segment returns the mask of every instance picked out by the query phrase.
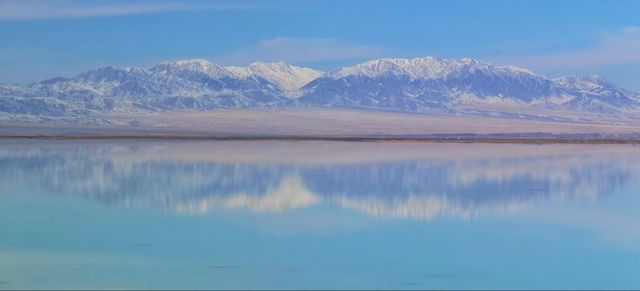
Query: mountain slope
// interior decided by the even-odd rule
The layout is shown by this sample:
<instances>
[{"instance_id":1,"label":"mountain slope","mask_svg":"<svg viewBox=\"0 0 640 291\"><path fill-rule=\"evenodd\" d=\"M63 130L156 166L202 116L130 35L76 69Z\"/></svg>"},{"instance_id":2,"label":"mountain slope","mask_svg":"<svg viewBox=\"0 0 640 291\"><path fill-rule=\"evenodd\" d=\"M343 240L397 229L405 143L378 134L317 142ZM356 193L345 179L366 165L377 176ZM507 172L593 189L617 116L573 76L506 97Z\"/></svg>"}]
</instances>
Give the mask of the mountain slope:
<instances>
[{"instance_id":1,"label":"mountain slope","mask_svg":"<svg viewBox=\"0 0 640 291\"><path fill-rule=\"evenodd\" d=\"M7 86L0 89L0 110L6 112L44 114L84 113L116 110L135 111L147 111L192 109L203 110L218 108L261 107L273 107L287 102L278 86L262 78L253 76L239 77L220 66L205 60L196 59L162 63L149 69L105 67L80 74L72 78L55 78L24 86Z\"/></svg>"},{"instance_id":2,"label":"mountain slope","mask_svg":"<svg viewBox=\"0 0 640 291\"><path fill-rule=\"evenodd\" d=\"M479 104L509 106L533 106L543 108L560 108L584 111L600 111L606 107L606 112L634 108L639 106L632 93L612 86L604 90L597 88L578 90L562 79L552 80L524 69L511 66L497 66L467 58L458 60L442 59L427 57L412 59L379 59L353 66L332 71L303 87L304 96L299 100L303 103L326 107L357 107L380 108L415 111L454 111ZM593 104L605 104L599 107Z\"/></svg>"},{"instance_id":3,"label":"mountain slope","mask_svg":"<svg viewBox=\"0 0 640 291\"><path fill-rule=\"evenodd\" d=\"M554 81L566 88L574 98L567 103L570 107L582 109L588 111L593 111L614 113L622 109L632 109L640 107L640 95L630 91L619 88L601 77L593 76L567 76L555 79Z\"/></svg>"}]
</instances>

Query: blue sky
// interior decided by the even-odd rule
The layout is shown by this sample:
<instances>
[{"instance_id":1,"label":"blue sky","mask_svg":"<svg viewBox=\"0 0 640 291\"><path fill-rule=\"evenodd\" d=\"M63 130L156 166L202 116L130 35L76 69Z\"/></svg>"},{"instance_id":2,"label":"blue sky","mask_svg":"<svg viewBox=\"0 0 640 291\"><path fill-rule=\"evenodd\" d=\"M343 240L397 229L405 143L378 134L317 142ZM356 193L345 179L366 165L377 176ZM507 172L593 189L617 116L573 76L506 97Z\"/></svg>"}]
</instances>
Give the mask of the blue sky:
<instances>
[{"instance_id":1,"label":"blue sky","mask_svg":"<svg viewBox=\"0 0 640 291\"><path fill-rule=\"evenodd\" d=\"M82 71L107 65L148 67L161 61L191 58L205 58L221 64L246 64L256 60L273 61L283 60L296 64L326 70L379 57L416 57L429 55L448 58L470 57L500 64L515 64L552 77L568 74L599 74L626 88L640 92L640 1L339 1L186 1L164 0L148 1L0 0L0 83L26 83L56 76L71 76Z\"/></svg>"}]
</instances>

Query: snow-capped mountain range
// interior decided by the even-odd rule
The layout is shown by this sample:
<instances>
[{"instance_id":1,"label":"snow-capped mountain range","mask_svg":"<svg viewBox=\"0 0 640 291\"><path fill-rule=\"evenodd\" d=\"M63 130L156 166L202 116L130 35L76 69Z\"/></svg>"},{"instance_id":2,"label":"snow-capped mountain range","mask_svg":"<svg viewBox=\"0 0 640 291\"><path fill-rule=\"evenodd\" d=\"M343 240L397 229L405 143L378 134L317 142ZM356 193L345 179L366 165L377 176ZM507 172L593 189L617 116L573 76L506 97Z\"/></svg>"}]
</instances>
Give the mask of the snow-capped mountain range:
<instances>
[{"instance_id":1,"label":"snow-capped mountain range","mask_svg":"<svg viewBox=\"0 0 640 291\"><path fill-rule=\"evenodd\" d=\"M286 97L298 97L300 93L300 89L311 81L323 75L323 72L307 68L293 66L282 61L280 62L272 63L256 62L244 67L229 66L224 68L239 77L246 77L253 76L262 78L275 84L282 90Z\"/></svg>"},{"instance_id":2,"label":"snow-capped mountain range","mask_svg":"<svg viewBox=\"0 0 640 291\"><path fill-rule=\"evenodd\" d=\"M326 73L281 62L273 63L257 62L244 67L232 66L224 67L203 59L182 60L162 63L148 69L105 67L79 74L71 78L58 77L27 85L0 85L0 115L65 116L71 114L118 111L131 112L197 110L212 110L224 108L324 107L381 109L398 111L423 112L473 113L476 108L498 107L502 110L529 108L611 114L623 112L640 112L640 94L623 89L597 76L570 76L552 79L515 66L499 66L471 59L443 59L431 57L409 59L389 58L373 60L353 66L340 68Z\"/></svg>"}]
</instances>

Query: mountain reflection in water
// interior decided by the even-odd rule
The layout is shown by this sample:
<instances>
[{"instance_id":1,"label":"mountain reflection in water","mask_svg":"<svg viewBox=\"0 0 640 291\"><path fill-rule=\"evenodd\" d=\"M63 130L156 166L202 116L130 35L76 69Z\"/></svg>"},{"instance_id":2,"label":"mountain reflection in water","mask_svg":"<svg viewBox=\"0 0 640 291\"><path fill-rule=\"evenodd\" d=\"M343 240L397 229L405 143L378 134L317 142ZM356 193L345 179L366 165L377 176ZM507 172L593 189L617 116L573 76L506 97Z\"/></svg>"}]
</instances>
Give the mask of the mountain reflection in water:
<instances>
[{"instance_id":1,"label":"mountain reflection in water","mask_svg":"<svg viewBox=\"0 0 640 291\"><path fill-rule=\"evenodd\" d=\"M257 212L282 212L319 205L355 209L374 216L429 219L440 216L469 217L484 213L507 212L527 207L545 200L597 200L640 180L640 147L627 145L446 144L409 142L402 143L290 142L109 142L86 141L78 142L6 142L0 145L0 184L11 187L31 188L53 194L77 196L103 203L131 207L150 207L179 212L204 213L218 209L246 209Z\"/></svg>"}]
</instances>

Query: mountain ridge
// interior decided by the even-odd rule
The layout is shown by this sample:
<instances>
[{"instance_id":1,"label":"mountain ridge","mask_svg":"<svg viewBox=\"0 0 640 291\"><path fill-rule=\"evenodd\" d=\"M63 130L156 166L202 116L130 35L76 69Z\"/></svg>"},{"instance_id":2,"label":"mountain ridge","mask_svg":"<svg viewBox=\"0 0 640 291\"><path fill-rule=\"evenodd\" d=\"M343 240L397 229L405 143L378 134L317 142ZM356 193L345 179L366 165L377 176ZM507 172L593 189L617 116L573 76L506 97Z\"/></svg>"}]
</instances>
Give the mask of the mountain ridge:
<instances>
[{"instance_id":1,"label":"mountain ridge","mask_svg":"<svg viewBox=\"0 0 640 291\"><path fill-rule=\"evenodd\" d=\"M528 70L514 66L499 66L469 58L457 59L443 59L429 56L414 59L382 58L324 72L280 62L271 63L257 62L244 66L223 66L204 59L194 59L163 62L147 69L131 67L103 67L78 74L70 78L57 77L26 85L0 85L0 117L17 115L52 116L84 115L94 112L143 112L248 108L322 107L378 109L425 113L432 112L475 115L495 107L504 112L532 109L563 110L611 115L628 112L640 112L640 94L621 88L599 76L567 76L551 79Z\"/></svg>"}]
</instances>

